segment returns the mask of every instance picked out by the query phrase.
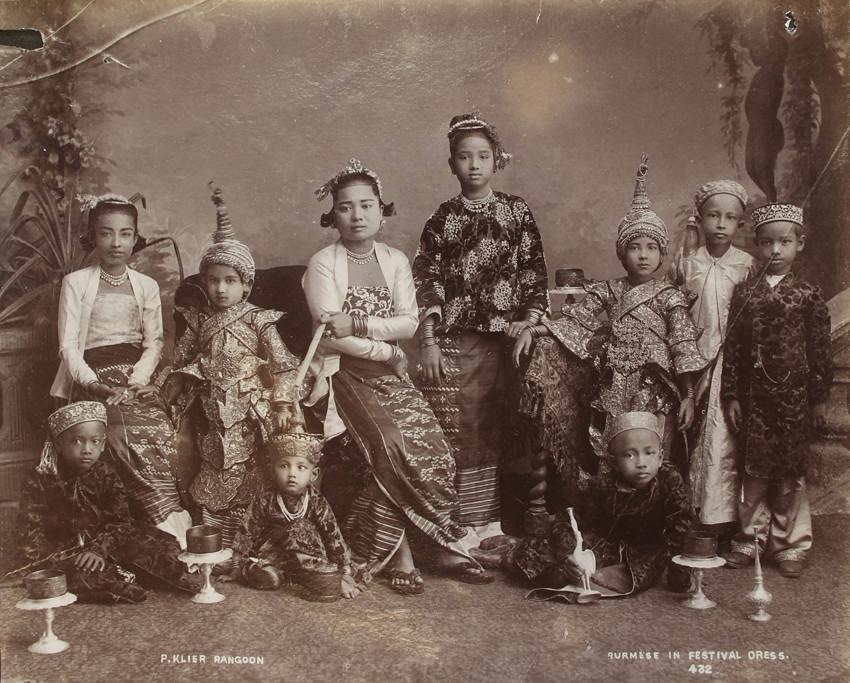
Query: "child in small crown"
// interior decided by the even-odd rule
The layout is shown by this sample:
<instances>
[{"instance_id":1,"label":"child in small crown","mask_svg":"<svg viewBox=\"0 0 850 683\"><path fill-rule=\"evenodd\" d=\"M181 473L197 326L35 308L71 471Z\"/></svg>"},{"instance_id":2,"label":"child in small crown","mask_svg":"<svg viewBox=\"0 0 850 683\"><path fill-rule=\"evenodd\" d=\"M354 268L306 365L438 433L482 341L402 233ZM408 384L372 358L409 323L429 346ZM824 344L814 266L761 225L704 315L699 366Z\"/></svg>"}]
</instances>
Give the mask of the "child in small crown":
<instances>
[{"instance_id":1,"label":"child in small crown","mask_svg":"<svg viewBox=\"0 0 850 683\"><path fill-rule=\"evenodd\" d=\"M694 413L692 374L704 368L707 363L697 348L698 331L690 318L686 295L670 282L655 278L666 253L669 239L665 224L651 208L645 185L647 167L645 157L639 167L631 209L620 222L616 243L616 252L626 272L626 277L585 284L586 296L578 305L564 306L562 319L554 321L544 318L540 324L523 330L514 346L514 362L519 365L521 357L533 348L535 338L552 336L556 343L545 342L535 347L526 381L539 385L524 388L530 394L545 397L554 393L545 385L558 382L552 378L562 374L559 368L572 357L583 359L593 358L600 375L594 397L592 405L606 425L592 424L591 441L599 463L604 463L607 439L604 433L612 419L625 412L646 411L662 416L664 426L663 447L669 455L675 429L685 430L691 425ZM557 445L578 442L574 435L563 431L577 428L573 422L558 423L558 411L576 411L569 403L580 399L573 395L564 397L568 404L550 403L539 408L538 415L551 415L542 423L542 442L547 445L558 468L573 474L565 487L571 488L578 478L595 469L596 463L577 462L578 452ZM601 352L594 351L593 344L601 334L604 339Z\"/></svg>"},{"instance_id":2,"label":"child in small crown","mask_svg":"<svg viewBox=\"0 0 850 683\"><path fill-rule=\"evenodd\" d=\"M200 310L182 310L188 327L177 343L174 360L175 369L169 378L172 394L183 390L183 414L190 417L200 462L199 470L190 487L190 494L201 509L203 523L220 527L224 546L232 545L244 512L261 484L264 470L258 464L262 443L270 433L286 428L296 390L293 384L298 364L297 358L286 348L275 326L282 313L260 309L246 301L254 282L255 266L249 247L237 240L219 189L214 189L213 201L217 208L217 225L213 243L202 256L199 268L210 305Z\"/></svg>"},{"instance_id":3,"label":"child in small crown","mask_svg":"<svg viewBox=\"0 0 850 683\"><path fill-rule=\"evenodd\" d=\"M477 112L454 116L449 123L449 167L460 184L460 194L442 203L425 224L413 265L420 317L420 386L439 420L457 462L456 486L460 503L460 524L475 528L481 538L500 534L500 468L504 453L505 398L510 374L510 348L521 331L537 323L549 309L547 271L540 231L524 198L492 190L491 182L496 172L505 168L511 157L504 149L494 126Z\"/></svg>"},{"instance_id":4,"label":"child in small crown","mask_svg":"<svg viewBox=\"0 0 850 683\"><path fill-rule=\"evenodd\" d=\"M694 523L686 485L677 470L664 460L661 443L662 433L657 416L644 412L627 412L615 417L609 429L608 457L614 466L584 482L575 509L575 517L585 549L593 552L595 570L591 577L591 585L607 596L637 593L655 585L666 569L669 588L676 591L686 591L690 584L690 572L669 561L681 551L682 542ZM525 539L506 554L504 561L506 568L521 575L533 585L543 590L534 591L538 597L561 597L573 602L584 571L583 558L575 556L577 538L567 513L562 512L557 517L549 537Z\"/></svg>"},{"instance_id":5,"label":"child in small crown","mask_svg":"<svg viewBox=\"0 0 850 683\"><path fill-rule=\"evenodd\" d=\"M61 408L48 417L49 434L38 466L23 485L18 524L18 542L23 555L32 568L57 568L66 572L69 590L77 595L80 602L113 603L124 602L137 603L146 600L147 590L134 581L133 571L148 587L163 583L173 588L195 592L198 586L186 574L177 557L181 548L171 535L151 525L134 525L131 519L124 484L107 458L101 458L106 442L107 409L100 402L80 401Z\"/></svg>"},{"instance_id":6,"label":"child in small crown","mask_svg":"<svg viewBox=\"0 0 850 683\"><path fill-rule=\"evenodd\" d=\"M692 253L679 255L668 274L671 281L696 297L690 313L695 325L703 331L696 343L700 353L711 362L696 387L694 403L702 408L694 430L695 439L690 456L689 477L695 508L703 525L736 526L738 481L734 438L725 420L720 400L720 388L723 363L722 346L726 333L730 302L735 286L746 279L753 263L753 257L731 243L741 224L748 199L746 191L739 183L729 180L718 180L707 183L700 187L694 198L704 243Z\"/></svg>"},{"instance_id":7,"label":"child in small crown","mask_svg":"<svg viewBox=\"0 0 850 683\"><path fill-rule=\"evenodd\" d=\"M740 460L743 464L742 490L738 508L741 531L732 539L732 551L725 556L731 569L753 563L756 541L760 552L770 552L784 577L798 578L812 541L811 519L805 484L808 451L813 429L824 427L827 401L832 375L829 314L820 289L791 272L794 261L805 245L802 209L790 204L770 203L752 212L758 258L764 263L764 273L755 273L734 290L729 315L730 327L725 344L721 396L729 423L737 437Z\"/></svg>"},{"instance_id":8,"label":"child in small crown","mask_svg":"<svg viewBox=\"0 0 850 683\"><path fill-rule=\"evenodd\" d=\"M275 590L284 578L302 586L309 600L327 602L356 597L360 589L355 582L350 551L344 540L334 514L326 500L313 485L318 475L318 462L321 455L321 444L311 442L311 437L293 430L294 433L273 435L266 446L275 490L262 492L253 500L242 524L234 547L241 557L241 576L248 585L261 590Z\"/></svg>"}]
</instances>

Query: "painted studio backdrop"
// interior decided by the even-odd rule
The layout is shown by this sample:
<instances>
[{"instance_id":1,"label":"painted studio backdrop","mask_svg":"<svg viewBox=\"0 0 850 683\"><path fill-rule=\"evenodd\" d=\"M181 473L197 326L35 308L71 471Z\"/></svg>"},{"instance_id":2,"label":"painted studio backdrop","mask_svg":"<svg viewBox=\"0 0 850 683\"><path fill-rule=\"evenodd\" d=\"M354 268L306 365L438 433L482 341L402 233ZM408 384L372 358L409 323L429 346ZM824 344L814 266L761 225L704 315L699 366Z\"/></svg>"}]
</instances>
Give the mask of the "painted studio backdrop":
<instances>
[{"instance_id":1,"label":"painted studio backdrop","mask_svg":"<svg viewBox=\"0 0 850 683\"><path fill-rule=\"evenodd\" d=\"M212 179L223 188L239 234L254 250L259 267L301 262L332 237L318 225L321 211L312 191L354 155L381 173L399 214L386 227L384 239L412 256L421 228L434 207L458 190L447 166L446 124L453 114L477 108L496 124L514 160L494 185L527 198L540 226L550 268L583 267L589 277L606 277L619 272L612 241L619 218L628 206L634 170L643 151L650 156L649 192L655 208L671 227L681 225L695 189L708 178L737 177L758 200L774 185L780 199L801 201L846 124L846 86L838 72L842 2L820 2L827 21L808 6L798 9L799 32L782 39L786 80L749 93L755 75L771 58L768 37L784 28L764 2L741 3L735 11L710 2L397 2L270 2L234 0L192 3L103 1L88 9L79 2L3 3L4 25L60 29L48 42L49 54L30 52L0 72L0 163L5 179L33 160L68 178L78 176L81 191L142 192L149 206L140 227L149 236L168 233L177 240L191 274L215 219L205 184ZM837 202L838 168L846 168L846 151L815 197L832 194L829 212L812 202L816 243L838 242L846 257L846 231L837 230L847 199ZM763 149L768 125L779 120L785 129L777 160L747 159L747 129L757 129ZM165 247L139 257L174 272ZM847 284L846 272L821 277L830 295ZM33 80L77 62L82 64L44 80ZM765 111L764 98L778 98L776 112ZM813 68L813 40L825 50ZM843 262L831 247L832 269Z\"/></svg>"},{"instance_id":2,"label":"painted studio backdrop","mask_svg":"<svg viewBox=\"0 0 850 683\"><path fill-rule=\"evenodd\" d=\"M5 348L55 359L55 304L62 275L85 264L75 193L143 195L139 229L148 241L162 240L136 254L134 266L158 279L163 295L167 352L173 333L171 306L180 271L169 238L179 244L186 275L193 274L215 223L207 183L212 180L223 189L239 237L252 247L258 268L301 263L336 235L318 224L329 205L316 202L313 191L354 156L382 174L386 196L399 210L383 230L383 239L413 257L423 225L435 207L459 190L448 166L447 126L452 115L477 109L496 125L514 161L494 179L495 188L526 197L541 229L550 275L558 268L582 268L590 278L608 278L622 272L614 251L615 228L629 204L635 171L642 152L649 155L649 194L679 245L697 186L713 178L735 178L745 185L755 206L767 199L804 203L811 239L802 256L802 269L832 297L850 285L847 128L850 6L840 0L786 3L649 0L622 2L529 0L432 2L204 0L199 2L88 0L0 2L0 27L37 27L44 49L0 48L0 328ZM24 455L32 446L27 425L10 414L16 401L36 427L46 415L45 397L54 365L36 363L31 376L24 361L5 383L3 450ZM56 239L44 245L30 215L44 212ZM740 247L752 248L751 229L735 236Z\"/></svg>"},{"instance_id":3,"label":"painted studio backdrop","mask_svg":"<svg viewBox=\"0 0 850 683\"><path fill-rule=\"evenodd\" d=\"M65 660L32 660L25 648L31 623L14 609L12 590L0 595L2 653L9 675L49 680L95 670L81 679L235 680L443 680L571 680L682 680L687 669L672 661L653 669L611 660L614 650L788 649L794 660L777 665L749 661L722 669L724 680L782 680L776 672L813 679L846 680L846 579L840 571L848 544L821 530L844 528L850 505L850 192L850 2L841 0L0 0L0 571L4 566L22 482L42 448L49 387L58 366L56 307L62 276L87 264L77 193L138 195L139 229L146 243L130 264L160 282L166 328L165 364L174 345L173 300L182 275L193 275L216 223L208 182L221 188L238 237L252 248L258 269L305 262L337 234L319 224L331 201L317 202L313 192L355 156L381 176L398 215L388 219L380 238L413 258L424 223L439 204L460 192L449 169L447 130L452 115L478 110L495 125L513 161L493 181L494 189L524 197L540 227L552 287L556 269L581 267L588 278L609 279L624 274L615 252L616 227L629 207L641 154L649 155L648 196L672 233L671 254L682 245L695 191L706 181L728 177L745 185L754 208L770 200L804 203L808 238L798 266L829 298L836 374L825 432L818 435L809 478L820 538L811 578L790 588L769 574L777 614L771 630L757 631L740 607L749 574L710 576L710 592L724 600L713 621L696 621L661 591L617 604L618 620L599 622L601 610L569 613L525 602L523 592L499 581L484 600L429 575L428 608L397 602L392 590L374 590L332 614L228 585L234 596L201 638L194 603L153 593L141 626L114 628L121 611L67 610L59 624L74 643ZM176 668L161 657L205 651L207 635L233 655L267 655L266 669ZM736 246L753 251L750 222L735 237Z\"/></svg>"}]
</instances>

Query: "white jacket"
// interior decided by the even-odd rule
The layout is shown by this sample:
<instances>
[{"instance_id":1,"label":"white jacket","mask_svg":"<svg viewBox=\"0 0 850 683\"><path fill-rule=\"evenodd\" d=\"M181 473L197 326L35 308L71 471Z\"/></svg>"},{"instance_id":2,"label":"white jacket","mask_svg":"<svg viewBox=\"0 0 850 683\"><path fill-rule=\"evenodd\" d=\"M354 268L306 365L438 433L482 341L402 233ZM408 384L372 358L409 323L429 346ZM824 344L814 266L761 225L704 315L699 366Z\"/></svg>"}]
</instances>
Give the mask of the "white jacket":
<instances>
[{"instance_id":1,"label":"white jacket","mask_svg":"<svg viewBox=\"0 0 850 683\"><path fill-rule=\"evenodd\" d=\"M86 346L90 317L99 286L101 268L95 265L72 272L63 278L58 311L58 330L60 366L50 391L50 395L61 398L70 398L74 383L84 385L97 380L97 374L85 362L83 356ZM163 347L163 326L159 287L155 280L128 267L129 280L137 303L142 324L142 355L134 367L129 382L135 385L145 385L150 383L150 379L159 362Z\"/></svg>"},{"instance_id":2,"label":"white jacket","mask_svg":"<svg viewBox=\"0 0 850 683\"><path fill-rule=\"evenodd\" d=\"M383 243L375 242L375 251L378 263L391 294L394 314L391 318L368 317L366 338L351 336L340 339L323 338L311 365L311 373L316 378L306 404L312 405L330 392L328 413L325 422L325 436L329 439L345 430L336 412L329 378L339 370L340 354L377 361L388 361L393 355L393 346L387 342L413 338L418 326L418 312L414 282L410 264L404 253ZM341 312L348 287L348 262L344 245L338 241L312 255L302 281L304 291L315 329L322 314Z\"/></svg>"}]
</instances>

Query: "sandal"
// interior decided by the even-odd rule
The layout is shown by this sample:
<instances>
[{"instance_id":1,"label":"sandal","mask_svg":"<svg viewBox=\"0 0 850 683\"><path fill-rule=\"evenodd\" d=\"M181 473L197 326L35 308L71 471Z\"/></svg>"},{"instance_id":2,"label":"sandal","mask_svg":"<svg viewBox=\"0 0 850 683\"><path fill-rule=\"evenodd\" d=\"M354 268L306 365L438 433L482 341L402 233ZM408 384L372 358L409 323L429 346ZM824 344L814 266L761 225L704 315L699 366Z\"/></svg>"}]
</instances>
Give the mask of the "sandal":
<instances>
[{"instance_id":1,"label":"sandal","mask_svg":"<svg viewBox=\"0 0 850 683\"><path fill-rule=\"evenodd\" d=\"M391 569L387 571L387 577L390 581L389 586L391 589L403 595L418 595L424 593L424 582L418 569L415 568L408 573L398 569ZM397 580L401 583L393 583L393 580Z\"/></svg>"},{"instance_id":2,"label":"sandal","mask_svg":"<svg viewBox=\"0 0 850 683\"><path fill-rule=\"evenodd\" d=\"M451 565L445 567L445 571L448 576L456 580L466 583L478 585L493 583L494 579L493 575L485 571L483 567L477 564L470 562L463 562Z\"/></svg>"}]
</instances>

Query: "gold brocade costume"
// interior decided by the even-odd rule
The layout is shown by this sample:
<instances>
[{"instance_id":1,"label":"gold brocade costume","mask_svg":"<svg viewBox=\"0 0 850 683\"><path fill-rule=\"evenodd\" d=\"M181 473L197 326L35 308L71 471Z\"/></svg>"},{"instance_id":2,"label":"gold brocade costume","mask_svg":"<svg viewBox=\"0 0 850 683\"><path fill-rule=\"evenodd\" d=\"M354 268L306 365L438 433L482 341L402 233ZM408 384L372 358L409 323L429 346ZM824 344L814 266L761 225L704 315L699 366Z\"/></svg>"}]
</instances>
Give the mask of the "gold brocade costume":
<instances>
[{"instance_id":1,"label":"gold brocade costume","mask_svg":"<svg viewBox=\"0 0 850 683\"><path fill-rule=\"evenodd\" d=\"M604 324L600 318L604 312L611 324L603 355L598 360L602 376L599 392L599 408L611 416L636 410L658 413L670 413L678 402L677 376L702 369L707 363L698 350L696 342L699 335L689 316L687 298L677 287L663 281L654 280L632 287L626 278L586 284L587 295L581 304L565 309L563 318L557 321L543 321L553 336L569 351L581 358L589 357L588 344L592 337Z\"/></svg>"},{"instance_id":2,"label":"gold brocade costume","mask_svg":"<svg viewBox=\"0 0 850 683\"><path fill-rule=\"evenodd\" d=\"M193 499L205 509L220 512L247 505L258 488L260 473L255 457L269 433L268 417L274 401L292 402L295 397L294 379L299 361L284 345L275 326L282 313L260 309L244 301L222 311L183 311L188 327L176 346L174 373L193 379L184 413L192 418L200 468L190 488ZM201 410L192 409L199 399Z\"/></svg>"}]
</instances>

